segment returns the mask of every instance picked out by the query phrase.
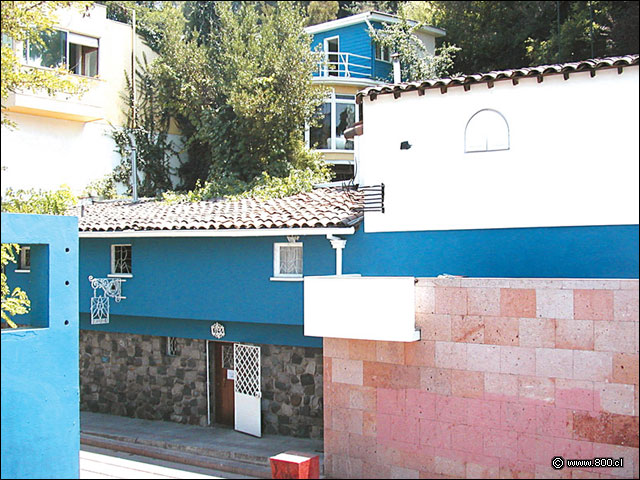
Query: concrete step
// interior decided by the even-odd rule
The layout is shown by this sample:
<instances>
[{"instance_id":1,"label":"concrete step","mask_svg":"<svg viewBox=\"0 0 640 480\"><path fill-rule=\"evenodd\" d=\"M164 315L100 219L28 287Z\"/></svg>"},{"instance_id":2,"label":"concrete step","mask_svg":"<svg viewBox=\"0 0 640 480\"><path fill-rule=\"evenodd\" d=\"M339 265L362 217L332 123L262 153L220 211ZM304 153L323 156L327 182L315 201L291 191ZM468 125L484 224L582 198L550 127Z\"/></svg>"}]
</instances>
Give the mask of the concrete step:
<instances>
[{"instance_id":1,"label":"concrete step","mask_svg":"<svg viewBox=\"0 0 640 480\"><path fill-rule=\"evenodd\" d=\"M159 459L216 470L224 471L256 478L271 478L271 471L268 457L261 457L244 453L227 451L222 450L173 444L159 440L153 441L138 438L134 440L126 437L118 437L113 435L81 433L81 444L110 449L144 456Z\"/></svg>"}]
</instances>

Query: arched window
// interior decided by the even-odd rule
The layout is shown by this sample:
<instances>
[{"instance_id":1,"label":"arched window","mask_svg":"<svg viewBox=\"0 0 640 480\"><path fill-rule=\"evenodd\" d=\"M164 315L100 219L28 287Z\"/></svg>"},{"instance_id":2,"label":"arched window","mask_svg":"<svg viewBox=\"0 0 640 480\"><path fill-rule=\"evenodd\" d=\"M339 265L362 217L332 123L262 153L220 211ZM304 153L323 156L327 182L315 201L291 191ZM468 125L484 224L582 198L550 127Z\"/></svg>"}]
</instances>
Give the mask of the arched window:
<instances>
[{"instance_id":1,"label":"arched window","mask_svg":"<svg viewBox=\"0 0 640 480\"><path fill-rule=\"evenodd\" d=\"M510 149L510 140L509 127L507 121L501 113L495 110L489 109L483 109L475 113L468 121L465 130L465 153L504 150Z\"/></svg>"}]
</instances>

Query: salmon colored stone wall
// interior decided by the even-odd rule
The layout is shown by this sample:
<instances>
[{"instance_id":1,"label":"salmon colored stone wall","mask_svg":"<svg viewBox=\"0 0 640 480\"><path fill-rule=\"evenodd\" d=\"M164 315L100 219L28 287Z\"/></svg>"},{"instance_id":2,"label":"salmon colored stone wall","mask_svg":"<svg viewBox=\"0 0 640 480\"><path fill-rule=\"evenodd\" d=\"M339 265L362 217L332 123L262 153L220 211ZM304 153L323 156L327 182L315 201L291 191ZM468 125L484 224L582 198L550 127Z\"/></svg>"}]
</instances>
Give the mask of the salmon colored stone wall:
<instances>
[{"instance_id":1,"label":"salmon colored stone wall","mask_svg":"<svg viewBox=\"0 0 640 480\"><path fill-rule=\"evenodd\" d=\"M324 342L325 474L335 478L638 478L638 280L618 280L438 278L416 281L416 324L421 330L421 342L402 343L325 338ZM595 457L624 457L624 468L552 470L551 458L558 455L568 459L587 459Z\"/></svg>"}]
</instances>

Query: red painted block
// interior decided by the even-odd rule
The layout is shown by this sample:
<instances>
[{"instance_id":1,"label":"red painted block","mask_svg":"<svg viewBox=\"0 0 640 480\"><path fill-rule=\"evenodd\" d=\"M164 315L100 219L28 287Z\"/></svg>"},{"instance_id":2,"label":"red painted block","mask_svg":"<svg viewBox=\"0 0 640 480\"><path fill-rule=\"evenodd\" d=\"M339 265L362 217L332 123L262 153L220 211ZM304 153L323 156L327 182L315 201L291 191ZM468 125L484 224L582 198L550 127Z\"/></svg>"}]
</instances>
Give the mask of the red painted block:
<instances>
[{"instance_id":1,"label":"red painted block","mask_svg":"<svg viewBox=\"0 0 640 480\"><path fill-rule=\"evenodd\" d=\"M272 478L277 479L319 479L319 456L299 452L289 451L277 455L270 458L271 469L272 473Z\"/></svg>"}]
</instances>

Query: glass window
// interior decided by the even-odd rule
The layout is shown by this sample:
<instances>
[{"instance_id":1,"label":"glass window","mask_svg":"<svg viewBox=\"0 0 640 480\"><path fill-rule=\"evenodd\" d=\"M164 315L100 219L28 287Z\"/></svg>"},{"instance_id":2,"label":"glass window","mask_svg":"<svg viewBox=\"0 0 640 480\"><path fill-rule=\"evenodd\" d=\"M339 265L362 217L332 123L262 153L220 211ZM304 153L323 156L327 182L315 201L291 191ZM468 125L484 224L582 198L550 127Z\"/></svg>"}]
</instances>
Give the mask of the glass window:
<instances>
[{"instance_id":1,"label":"glass window","mask_svg":"<svg viewBox=\"0 0 640 480\"><path fill-rule=\"evenodd\" d=\"M309 128L310 148L319 149L332 149L331 140L331 103L325 103L319 107L316 113L315 118L317 123Z\"/></svg>"},{"instance_id":2,"label":"glass window","mask_svg":"<svg viewBox=\"0 0 640 480\"><path fill-rule=\"evenodd\" d=\"M274 277L301 277L303 272L303 254L302 243L278 243L274 244Z\"/></svg>"},{"instance_id":3,"label":"glass window","mask_svg":"<svg viewBox=\"0 0 640 480\"><path fill-rule=\"evenodd\" d=\"M471 117L466 126L465 133L465 152L477 152L501 150L508 150L510 147L510 139L509 128L506 119L498 111L490 109L485 109L477 112Z\"/></svg>"},{"instance_id":4,"label":"glass window","mask_svg":"<svg viewBox=\"0 0 640 480\"><path fill-rule=\"evenodd\" d=\"M67 63L67 33L62 31L55 30L48 32L41 32L40 37L42 43L33 41L25 41L25 60L28 65L52 68L66 67Z\"/></svg>"},{"instance_id":5,"label":"glass window","mask_svg":"<svg viewBox=\"0 0 640 480\"><path fill-rule=\"evenodd\" d=\"M98 69L98 49L93 47L89 47L81 45L69 44L69 50L70 64L69 68L73 73L92 77L97 75Z\"/></svg>"},{"instance_id":6,"label":"glass window","mask_svg":"<svg viewBox=\"0 0 640 480\"><path fill-rule=\"evenodd\" d=\"M30 272L30 247L26 246L21 246L20 251L20 257L19 270L26 272Z\"/></svg>"},{"instance_id":7,"label":"glass window","mask_svg":"<svg viewBox=\"0 0 640 480\"><path fill-rule=\"evenodd\" d=\"M112 245L112 274L119 275L117 274L132 275L132 249L131 245Z\"/></svg>"},{"instance_id":8,"label":"glass window","mask_svg":"<svg viewBox=\"0 0 640 480\"><path fill-rule=\"evenodd\" d=\"M383 47L379 44L376 44L375 49L375 56L376 60L384 61L386 62L390 62L391 60L391 54L390 49L387 45L387 47Z\"/></svg>"},{"instance_id":9,"label":"glass window","mask_svg":"<svg viewBox=\"0 0 640 480\"><path fill-rule=\"evenodd\" d=\"M344 138L344 132L348 127L356 122L358 118L358 114L356 108L354 95L334 94L331 99L318 108L316 116L319 122L309 128L308 139L309 137L309 147L313 149L326 150L354 150L354 140L348 140Z\"/></svg>"},{"instance_id":10,"label":"glass window","mask_svg":"<svg viewBox=\"0 0 640 480\"><path fill-rule=\"evenodd\" d=\"M98 75L98 39L57 30L49 32L41 32L40 37L43 42L25 41L24 54L25 64L32 66L54 68L67 68L74 74L94 77Z\"/></svg>"},{"instance_id":11,"label":"glass window","mask_svg":"<svg viewBox=\"0 0 640 480\"><path fill-rule=\"evenodd\" d=\"M348 140L344 138L344 132L347 127L355 123L355 104L336 103L336 149L343 150L353 150L354 146L353 140Z\"/></svg>"}]
</instances>

